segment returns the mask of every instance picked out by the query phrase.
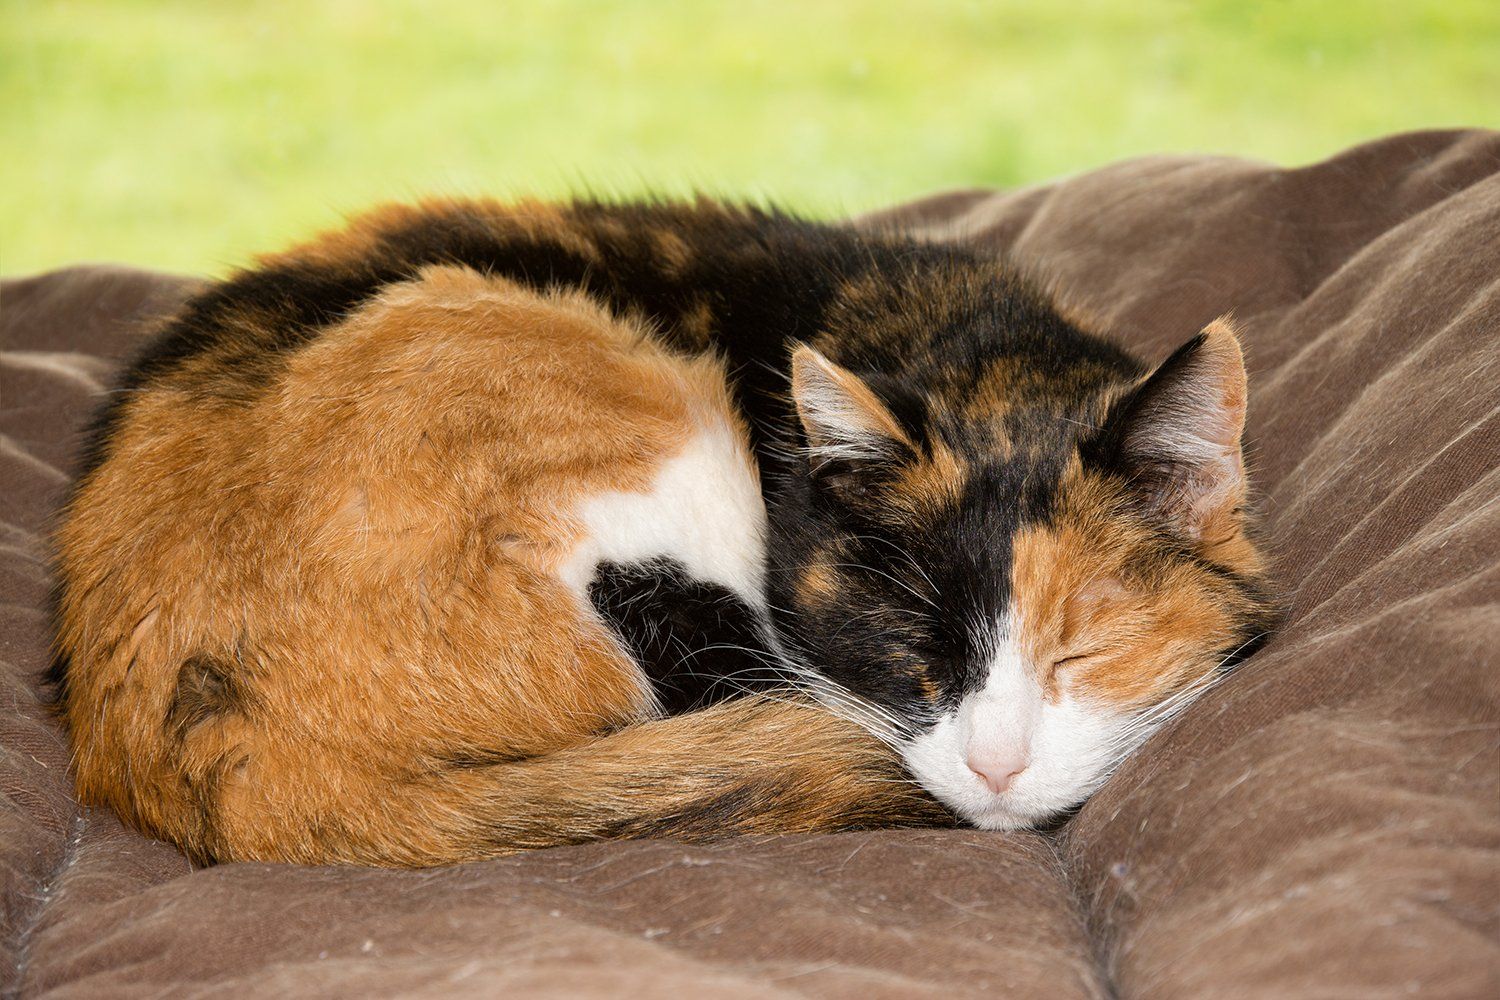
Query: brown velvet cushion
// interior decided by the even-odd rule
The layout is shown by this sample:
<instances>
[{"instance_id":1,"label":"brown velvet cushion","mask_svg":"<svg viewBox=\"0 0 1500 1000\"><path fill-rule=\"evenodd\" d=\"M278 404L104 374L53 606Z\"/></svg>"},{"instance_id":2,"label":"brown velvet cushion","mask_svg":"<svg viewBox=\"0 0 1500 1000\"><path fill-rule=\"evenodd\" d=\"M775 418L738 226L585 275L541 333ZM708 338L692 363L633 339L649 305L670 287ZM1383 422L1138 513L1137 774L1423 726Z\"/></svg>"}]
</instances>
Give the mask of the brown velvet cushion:
<instances>
[{"instance_id":1,"label":"brown velvet cushion","mask_svg":"<svg viewBox=\"0 0 1500 1000\"><path fill-rule=\"evenodd\" d=\"M0 291L3 521L0 585L0 988L28 996L287 995L637 995L907 997L1492 997L1500 993L1500 135L1470 132L1399 135L1295 171L1218 158L1148 158L1020 192L947 194L881 215L920 232L1001 247L1052 280L1067 301L1155 358L1223 312L1236 314L1252 368L1251 453L1264 525L1289 613L1274 641L1150 743L1057 835L901 831L732 842L709 848L658 842L593 845L425 873L234 864L195 872L178 854L72 802L64 744L39 705L36 680L47 656L43 541L86 415L146 318L169 308L191 286L179 279L91 267L6 283Z\"/></svg>"}]
</instances>

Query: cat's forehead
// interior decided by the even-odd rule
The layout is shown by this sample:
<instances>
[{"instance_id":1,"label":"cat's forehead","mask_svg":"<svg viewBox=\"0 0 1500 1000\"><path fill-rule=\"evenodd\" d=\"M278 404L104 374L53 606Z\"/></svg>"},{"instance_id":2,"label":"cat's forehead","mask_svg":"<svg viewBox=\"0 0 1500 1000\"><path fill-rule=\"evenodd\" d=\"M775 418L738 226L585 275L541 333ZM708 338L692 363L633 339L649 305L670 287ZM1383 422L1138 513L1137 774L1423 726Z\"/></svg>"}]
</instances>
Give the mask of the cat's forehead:
<instances>
[{"instance_id":1,"label":"cat's forehead","mask_svg":"<svg viewBox=\"0 0 1500 1000\"><path fill-rule=\"evenodd\" d=\"M829 541L846 564L871 565L899 578L914 574L920 585L894 588L887 598L910 606L931 621L940 644L951 645L951 659L972 663L984 660L986 647L1004 630L1018 603L1037 607L1053 598L1028 580L1026 593L1019 593L1014 571L1018 549L1024 546L1031 565L1043 565L1056 552L1057 579L1086 580L1112 571L1107 555L1126 551L1125 529L1112 530L1110 503L1092 487L1096 477L1083 468L1074 439L1063 435L1047 446L1016 448L1003 455L938 446L909 464L881 497L886 507L880 530ZM834 588L835 577L821 572L807 582L827 594ZM1100 545L1079 544L1080 524L1099 538Z\"/></svg>"},{"instance_id":2,"label":"cat's forehead","mask_svg":"<svg viewBox=\"0 0 1500 1000\"><path fill-rule=\"evenodd\" d=\"M1108 407L1108 397L1101 395L1070 406L1013 406L991 414L930 412L919 454L905 463L890 483L887 498L895 510L910 512L912 531L950 531L984 537L992 544L1003 541L1024 523L1049 520L1057 513L1057 501L1086 480L1080 458L1082 444L1094 434Z\"/></svg>"},{"instance_id":3,"label":"cat's forehead","mask_svg":"<svg viewBox=\"0 0 1500 1000\"><path fill-rule=\"evenodd\" d=\"M1077 364L1055 372L1039 371L1040 359L1009 355L994 358L974 368L951 373L926 394L923 436L965 453L975 462L1031 463L1054 467L1083 440L1097 432L1114 401L1132 385L1132 375L1113 366Z\"/></svg>"}]
</instances>

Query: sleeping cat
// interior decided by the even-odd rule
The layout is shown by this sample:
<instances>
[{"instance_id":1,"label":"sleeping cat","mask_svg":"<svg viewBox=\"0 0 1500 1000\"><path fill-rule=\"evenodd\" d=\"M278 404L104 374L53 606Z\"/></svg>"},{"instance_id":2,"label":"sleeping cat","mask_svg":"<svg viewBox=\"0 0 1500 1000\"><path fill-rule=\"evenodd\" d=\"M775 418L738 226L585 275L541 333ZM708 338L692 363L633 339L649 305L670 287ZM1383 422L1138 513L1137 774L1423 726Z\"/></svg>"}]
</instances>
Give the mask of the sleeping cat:
<instances>
[{"instance_id":1,"label":"sleeping cat","mask_svg":"<svg viewBox=\"0 0 1500 1000\"><path fill-rule=\"evenodd\" d=\"M1215 322L1154 370L1075 324L1010 267L976 250L716 203L539 205L468 201L385 208L206 289L163 328L102 415L60 534L57 680L81 794L200 858L429 866L602 838L660 835L684 838L953 822L1002 829L1039 824L1080 803L1151 732L1264 635L1270 618L1259 555L1245 534L1241 447L1247 380L1229 325Z\"/></svg>"}]
</instances>

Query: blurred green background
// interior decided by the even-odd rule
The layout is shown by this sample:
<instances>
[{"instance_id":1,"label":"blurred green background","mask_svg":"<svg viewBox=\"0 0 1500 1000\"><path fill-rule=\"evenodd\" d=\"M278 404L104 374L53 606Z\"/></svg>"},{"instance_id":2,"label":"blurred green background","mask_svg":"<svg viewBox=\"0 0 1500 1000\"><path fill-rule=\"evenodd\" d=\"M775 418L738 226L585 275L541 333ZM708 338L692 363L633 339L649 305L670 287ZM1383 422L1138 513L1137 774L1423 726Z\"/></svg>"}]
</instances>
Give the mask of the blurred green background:
<instances>
[{"instance_id":1,"label":"blurred green background","mask_svg":"<svg viewBox=\"0 0 1500 1000\"><path fill-rule=\"evenodd\" d=\"M1386 131L1429 126L1500 123L1500 4L1493 0L1332 0L1270 3L1024 0L991 3L897 0L874 2L391 2L71 0L51 3L0 1L0 270L13 274L74 261L105 259L214 274L373 201L432 192L512 194L696 189L777 200L819 215L862 210L948 186L1024 184L1139 153L1211 151L1301 164Z\"/></svg>"}]
</instances>

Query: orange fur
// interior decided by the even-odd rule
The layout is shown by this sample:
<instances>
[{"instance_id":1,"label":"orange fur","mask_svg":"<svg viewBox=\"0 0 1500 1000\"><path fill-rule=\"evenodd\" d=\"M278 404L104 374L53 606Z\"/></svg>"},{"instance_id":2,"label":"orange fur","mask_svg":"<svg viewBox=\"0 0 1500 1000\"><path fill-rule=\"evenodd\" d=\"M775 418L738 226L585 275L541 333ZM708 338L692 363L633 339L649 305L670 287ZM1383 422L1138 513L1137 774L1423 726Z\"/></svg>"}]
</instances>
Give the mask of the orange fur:
<instances>
[{"instance_id":1,"label":"orange fur","mask_svg":"<svg viewBox=\"0 0 1500 1000\"><path fill-rule=\"evenodd\" d=\"M964 487L968 474L967 465L949 448L939 441L930 452L904 465L888 499L897 508L917 516L939 510L956 502Z\"/></svg>"},{"instance_id":2,"label":"orange fur","mask_svg":"<svg viewBox=\"0 0 1500 1000\"><path fill-rule=\"evenodd\" d=\"M1142 559L1152 544L1152 526L1118 516L1127 501L1110 486L1085 474L1076 465L1067 472L1066 503L1050 524L1025 526L1013 538L1014 605L1020 610L1021 644L1042 674L1044 688L1055 695L1065 689L1126 708L1148 704L1195 680L1207 654L1232 642L1238 630L1238 598L1230 589L1180 563ZM1244 550L1243 563L1225 563L1238 572L1259 572L1259 558L1237 522L1233 539L1219 544L1218 557Z\"/></svg>"}]
</instances>

